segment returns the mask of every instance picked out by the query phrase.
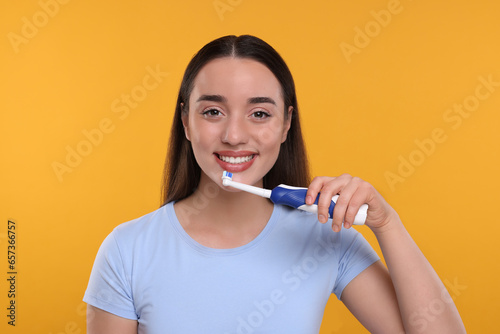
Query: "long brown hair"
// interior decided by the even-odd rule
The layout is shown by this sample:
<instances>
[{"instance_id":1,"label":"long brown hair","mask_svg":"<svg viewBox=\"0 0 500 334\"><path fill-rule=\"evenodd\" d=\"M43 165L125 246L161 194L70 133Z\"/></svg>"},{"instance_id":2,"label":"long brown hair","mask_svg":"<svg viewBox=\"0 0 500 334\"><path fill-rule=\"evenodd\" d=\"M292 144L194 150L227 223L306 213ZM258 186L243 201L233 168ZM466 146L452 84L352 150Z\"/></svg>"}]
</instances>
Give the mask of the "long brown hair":
<instances>
[{"instance_id":1,"label":"long brown hair","mask_svg":"<svg viewBox=\"0 0 500 334\"><path fill-rule=\"evenodd\" d=\"M287 139L281 144L280 151L276 163L264 177L262 185L266 188L273 188L280 184L308 187L310 180L308 162L300 125L296 93L293 78L287 65L278 53L268 44L259 38L248 35L235 36L231 35L216 39L206 45L196 53L186 68L179 92L170 137L167 156L164 169L162 189L162 205L172 201L178 201L192 194L197 187L201 176L201 170L195 159L190 142L186 139L182 122L181 116L189 112L189 98L193 88L195 78L203 66L213 59L225 57L248 58L259 62L266 66L275 76L281 85L285 108L284 109L285 119L287 119L289 105L293 107L291 125L287 135Z\"/></svg>"}]
</instances>

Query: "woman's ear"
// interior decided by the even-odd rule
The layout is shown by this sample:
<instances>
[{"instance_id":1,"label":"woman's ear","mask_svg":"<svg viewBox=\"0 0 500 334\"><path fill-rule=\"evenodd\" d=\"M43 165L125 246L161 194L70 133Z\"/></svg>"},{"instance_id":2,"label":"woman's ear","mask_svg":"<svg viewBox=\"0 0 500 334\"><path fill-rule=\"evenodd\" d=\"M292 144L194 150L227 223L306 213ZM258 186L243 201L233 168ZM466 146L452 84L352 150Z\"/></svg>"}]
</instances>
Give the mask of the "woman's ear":
<instances>
[{"instance_id":1,"label":"woman's ear","mask_svg":"<svg viewBox=\"0 0 500 334\"><path fill-rule=\"evenodd\" d=\"M189 121L188 113L183 112L184 104L185 103L181 103L180 105L181 111L181 118L185 134L187 140L190 141L189 130L188 126L189 124L188 119Z\"/></svg>"},{"instance_id":2,"label":"woman's ear","mask_svg":"<svg viewBox=\"0 0 500 334\"><path fill-rule=\"evenodd\" d=\"M287 113L287 115L284 126L283 130L282 139L282 143L286 140L287 136L287 134L291 126L293 107L294 106L289 106Z\"/></svg>"}]
</instances>

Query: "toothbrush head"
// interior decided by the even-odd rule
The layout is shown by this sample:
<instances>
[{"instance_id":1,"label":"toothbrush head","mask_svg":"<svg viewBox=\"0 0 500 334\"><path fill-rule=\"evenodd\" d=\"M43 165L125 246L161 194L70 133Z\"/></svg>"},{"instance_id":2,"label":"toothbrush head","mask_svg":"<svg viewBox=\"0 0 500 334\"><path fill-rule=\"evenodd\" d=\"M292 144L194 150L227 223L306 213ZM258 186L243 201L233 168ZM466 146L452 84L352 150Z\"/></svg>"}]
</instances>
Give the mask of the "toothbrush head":
<instances>
[{"instance_id":1,"label":"toothbrush head","mask_svg":"<svg viewBox=\"0 0 500 334\"><path fill-rule=\"evenodd\" d=\"M233 174L229 172L225 171L224 170L222 177L222 182L224 186L228 186L230 182L232 179Z\"/></svg>"}]
</instances>

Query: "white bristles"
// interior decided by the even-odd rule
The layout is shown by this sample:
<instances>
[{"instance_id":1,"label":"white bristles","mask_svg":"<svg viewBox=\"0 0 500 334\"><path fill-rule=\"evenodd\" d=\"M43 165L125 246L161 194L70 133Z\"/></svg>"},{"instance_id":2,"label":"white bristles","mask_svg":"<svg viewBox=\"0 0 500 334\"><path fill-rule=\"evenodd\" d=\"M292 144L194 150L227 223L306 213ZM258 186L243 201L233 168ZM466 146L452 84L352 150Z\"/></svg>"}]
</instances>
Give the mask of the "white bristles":
<instances>
[{"instance_id":1,"label":"white bristles","mask_svg":"<svg viewBox=\"0 0 500 334\"><path fill-rule=\"evenodd\" d=\"M229 186L229 184L232 180L232 173L225 171L223 172L222 181L224 186Z\"/></svg>"}]
</instances>

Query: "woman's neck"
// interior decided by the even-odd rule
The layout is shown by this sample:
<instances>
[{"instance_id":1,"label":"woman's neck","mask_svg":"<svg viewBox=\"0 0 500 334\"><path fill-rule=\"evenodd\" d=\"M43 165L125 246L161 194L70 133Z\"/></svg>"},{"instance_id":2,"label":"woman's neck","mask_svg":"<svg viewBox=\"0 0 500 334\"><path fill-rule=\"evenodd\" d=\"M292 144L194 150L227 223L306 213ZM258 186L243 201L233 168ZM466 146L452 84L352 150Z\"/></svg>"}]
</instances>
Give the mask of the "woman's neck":
<instances>
[{"instance_id":1,"label":"woman's neck","mask_svg":"<svg viewBox=\"0 0 500 334\"><path fill-rule=\"evenodd\" d=\"M216 248L234 248L245 244L253 240L265 227L273 211L273 205L268 199L240 191L226 191L210 179L202 178L198 187L192 195L180 201L175 203L174 207L180 223L188 234L198 242L206 246Z\"/></svg>"}]
</instances>

